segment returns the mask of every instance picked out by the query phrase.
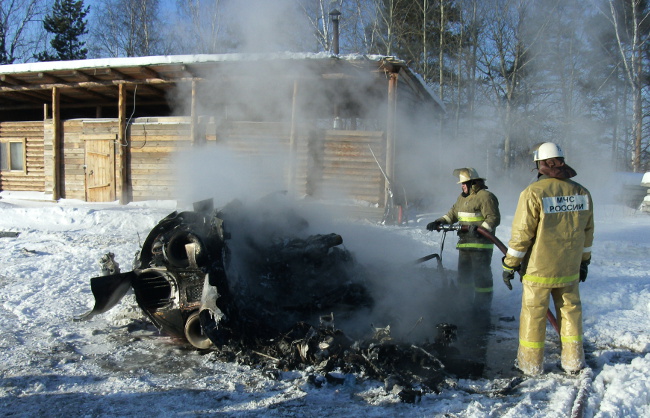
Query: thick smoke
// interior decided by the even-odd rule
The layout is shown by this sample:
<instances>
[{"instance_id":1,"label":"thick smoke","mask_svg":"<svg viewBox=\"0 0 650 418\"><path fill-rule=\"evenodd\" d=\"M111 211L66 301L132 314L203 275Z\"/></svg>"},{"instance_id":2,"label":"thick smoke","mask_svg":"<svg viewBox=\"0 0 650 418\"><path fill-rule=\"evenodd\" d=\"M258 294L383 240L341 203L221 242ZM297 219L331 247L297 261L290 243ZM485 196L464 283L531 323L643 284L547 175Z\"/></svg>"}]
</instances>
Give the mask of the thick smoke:
<instances>
[{"instance_id":1,"label":"thick smoke","mask_svg":"<svg viewBox=\"0 0 650 418\"><path fill-rule=\"evenodd\" d=\"M367 280L377 304L373 312L345 325L358 330L391 324L399 337L416 340L435 337L435 324L442 322L462 323L468 316L449 304L454 302L453 276L456 266L455 235L447 236L444 265L448 270L446 276L434 271L435 259L417 267L413 262L421 256L421 240L387 233L385 229L341 220L350 217L340 206L334 211L297 193L292 187L286 168L296 164L278 138L269 133L265 148L242 153L217 141L203 145L184 154L178 159L179 194L186 203L212 197L218 207L237 199L250 203L276 191L288 191L281 210L295 210L310 224L303 234L325 234L333 232L341 235L345 246L368 272ZM443 117L416 107L399 110L396 169L400 182L394 186L404 191L413 207L430 214L430 220L446 212L461 191L452 170L461 167L475 167L499 199L505 220L514 210L519 192L537 177L532 160L513 171L503 172L502 157L498 152L503 138L502 127L492 111L478 110L476 118L452 129L453 115L450 111ZM331 94L351 94L368 92L364 81L356 80L354 86L324 80L288 55L276 55L274 59L238 61L241 57L232 54L219 72L203 74L197 98L197 113L218 136L230 122L260 120L289 123L294 108L297 120L308 120L318 128L331 127ZM252 6L240 9L236 19L241 19L238 36L243 43L242 51L263 52L276 51L281 42L276 37L295 30L285 22L288 1L270 6L269 2L245 2ZM610 172L602 145L588 145L563 133L556 140L566 149L567 160L579 173L578 180L594 192ZM385 114L385 96L376 100L358 99L367 114ZM598 129L576 117L572 129L582 138ZM180 99L190 97L188 84L178 90L179 114L189 114L189 103ZM330 200L345 200L347 196L330 194ZM299 125L296 132L303 135L309 126ZM531 144L550 137L527 138ZM497 228L497 236L506 243L509 237L501 236ZM292 103L296 89L298 102ZM441 248L431 248L431 252L438 252ZM372 130L373 126L358 127Z\"/></svg>"},{"instance_id":2,"label":"thick smoke","mask_svg":"<svg viewBox=\"0 0 650 418\"><path fill-rule=\"evenodd\" d=\"M272 1L258 0L238 0L229 4L225 11L229 17L231 35L239 41L239 51L249 53L283 52L289 50L306 51L313 37L311 32L302 12L295 1L289 0L276 0Z\"/></svg>"},{"instance_id":3,"label":"thick smoke","mask_svg":"<svg viewBox=\"0 0 650 418\"><path fill-rule=\"evenodd\" d=\"M211 197L219 208L236 199L251 205L264 198L265 206L266 213L294 211L307 221L309 227L299 232L299 239L307 235L336 233L343 237L343 246L352 253L375 302L372 312L364 310L356 317L337 324L350 333L370 332L373 327L391 326L395 337L420 341L434 338L438 322L458 322L458 318L450 317L451 308L446 302L451 300L448 285L452 277L444 278L435 271L435 260L425 265L415 265L415 260L423 255L420 240L403 237L372 225L347 221L353 214L344 212L345 204L351 199L340 191L321 191L329 200L327 206L295 192L285 169L296 163L286 151L286 144L270 135L260 139L270 146L241 152L220 141L211 141L180 155L177 162L177 170L180 186L178 193L186 204ZM206 75L198 90L197 112L203 120L209 120L217 135L223 135L229 125L238 121L259 121L290 122L294 87L293 80L299 80L298 88L297 119L310 122L318 128L331 128L332 123L329 94L333 91L364 95L371 88L373 77L355 79L354 85L347 85L342 81L335 85L328 81L323 81L306 68L301 68L300 59L271 61L236 61L239 57L231 56L232 62L225 62L220 73ZM401 172L424 194L436 189L435 177L441 169L430 158L435 147L435 135L428 131L431 115L415 111L399 115L409 140L409 150L405 144L398 152L408 152L422 157L399 161ZM365 96L346 98L363 104L365 114L385 114L385 96L372 100ZM248 253L252 251L243 240L232 239L233 251ZM445 166L445 185L456 186L450 173L454 166ZM270 200L263 197L278 191L287 191ZM309 126L299 125L296 129L303 134ZM178 95L188 97L188 90L179 90ZM406 185L402 187L411 192L417 188ZM255 231L241 231L243 235L255 234ZM426 135L419 144L417 135ZM287 235L297 233L287 227ZM367 129L380 129L378 124ZM231 106L233 101L242 105Z\"/></svg>"}]
</instances>

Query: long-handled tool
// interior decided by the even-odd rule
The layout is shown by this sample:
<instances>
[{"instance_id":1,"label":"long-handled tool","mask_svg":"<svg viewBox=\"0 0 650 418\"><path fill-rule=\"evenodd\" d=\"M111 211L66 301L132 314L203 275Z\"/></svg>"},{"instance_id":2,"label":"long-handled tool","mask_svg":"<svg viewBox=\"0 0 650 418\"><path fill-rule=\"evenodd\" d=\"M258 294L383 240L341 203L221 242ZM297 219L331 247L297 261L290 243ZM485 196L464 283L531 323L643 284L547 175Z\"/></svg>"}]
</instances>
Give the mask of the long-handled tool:
<instances>
[{"instance_id":1,"label":"long-handled tool","mask_svg":"<svg viewBox=\"0 0 650 418\"><path fill-rule=\"evenodd\" d=\"M380 163L370 145L367 145L378 167L386 182L387 198L382 224L391 223L395 223L398 225L408 222L407 215L408 203L406 199L406 193L403 187L400 194L400 190L395 190L394 187L395 186Z\"/></svg>"},{"instance_id":2,"label":"long-handled tool","mask_svg":"<svg viewBox=\"0 0 650 418\"><path fill-rule=\"evenodd\" d=\"M499 240L496 236L484 228L479 226L475 230L484 237L489 240L496 245L499 250L506 256L507 248L503 242ZM438 231L457 231L468 232L469 228L468 225L457 225L441 225L438 229ZM560 333L559 327L556 319L552 312L548 308L546 315L548 320L559 335Z\"/></svg>"}]
</instances>

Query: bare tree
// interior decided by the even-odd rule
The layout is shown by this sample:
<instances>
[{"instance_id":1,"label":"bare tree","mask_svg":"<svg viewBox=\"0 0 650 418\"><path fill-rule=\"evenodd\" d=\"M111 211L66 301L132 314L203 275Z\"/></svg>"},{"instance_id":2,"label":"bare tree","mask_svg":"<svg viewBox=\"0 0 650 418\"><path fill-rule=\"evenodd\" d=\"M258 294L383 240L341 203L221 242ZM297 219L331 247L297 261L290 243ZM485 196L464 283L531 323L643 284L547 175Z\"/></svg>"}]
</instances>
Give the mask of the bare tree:
<instances>
[{"instance_id":1,"label":"bare tree","mask_svg":"<svg viewBox=\"0 0 650 418\"><path fill-rule=\"evenodd\" d=\"M538 46L541 50L536 67L541 68L539 77L543 80L543 92L548 95L545 105L547 118L545 129L561 141L567 149L578 147L583 150L593 148L600 143L608 143L610 134L597 114L599 104L609 94L608 90L616 84L615 78L607 79L609 63L594 43L594 37L601 38L607 34L602 31L602 21L599 28L593 26L596 22L592 19L596 14L594 9L589 9L587 4L580 0L547 0L536 14L551 17ZM607 119L612 114L612 108L606 112ZM596 102L592 100L595 95L600 96Z\"/></svg>"},{"instance_id":2,"label":"bare tree","mask_svg":"<svg viewBox=\"0 0 650 418\"><path fill-rule=\"evenodd\" d=\"M341 11L343 0L328 1L330 0L299 0L298 2L310 24L319 50L328 52L331 48L331 20L330 13L335 10Z\"/></svg>"},{"instance_id":3,"label":"bare tree","mask_svg":"<svg viewBox=\"0 0 650 418\"><path fill-rule=\"evenodd\" d=\"M445 82L444 71L444 53L446 45L445 33L449 19L448 14L448 8L444 1L439 1L438 26L440 35L438 37L438 75L439 97L444 100L444 86ZM430 4L428 0L423 0L422 7L422 15L423 21L422 30L423 42L422 46L423 50L423 55L427 57L427 32L428 32L426 23L428 19Z\"/></svg>"},{"instance_id":4,"label":"bare tree","mask_svg":"<svg viewBox=\"0 0 650 418\"><path fill-rule=\"evenodd\" d=\"M346 52L355 53L370 53L386 55L393 55L398 42L395 35L400 32L398 20L403 20L403 16L397 16L396 12L407 4L412 5L412 0L297 0L312 29L318 51L327 51L331 50L332 30L330 13L336 9L341 12L340 21L340 37L341 49Z\"/></svg>"},{"instance_id":5,"label":"bare tree","mask_svg":"<svg viewBox=\"0 0 650 418\"><path fill-rule=\"evenodd\" d=\"M42 27L41 21L47 9L45 0L0 0L0 64L9 64L17 62L24 62L33 57L45 38L45 33Z\"/></svg>"},{"instance_id":6,"label":"bare tree","mask_svg":"<svg viewBox=\"0 0 650 418\"><path fill-rule=\"evenodd\" d=\"M372 40L370 47L371 52L379 53L387 55L392 55L395 42L395 20L395 2L400 0L389 0L390 4L386 5L380 0L374 0L374 18L371 24L367 28L368 38Z\"/></svg>"},{"instance_id":7,"label":"bare tree","mask_svg":"<svg viewBox=\"0 0 650 418\"><path fill-rule=\"evenodd\" d=\"M346 7L342 9L343 17L343 24L341 36L343 41L345 42L346 50L356 53L369 53L375 43L375 38L377 31L372 29L377 27L376 10L375 1L361 0L349 0L345 2Z\"/></svg>"},{"instance_id":8,"label":"bare tree","mask_svg":"<svg viewBox=\"0 0 650 418\"><path fill-rule=\"evenodd\" d=\"M480 48L479 57L482 72L493 95L493 106L499 115L503 129L503 165L506 170L511 166L513 155L511 142L514 122L514 105L515 95L526 64L525 48L518 32L522 11L510 3L502 3L503 7L494 7L498 4L488 5L488 10L494 10L494 13L490 13L490 22Z\"/></svg>"},{"instance_id":9,"label":"bare tree","mask_svg":"<svg viewBox=\"0 0 650 418\"><path fill-rule=\"evenodd\" d=\"M454 136L458 138L461 128L461 120L466 128L466 133L475 132L476 87L479 82L477 75L477 63L480 35L483 29L483 19L479 14L479 6L480 0L464 0L459 3L460 16L454 54L455 62L455 71L451 76L451 80L448 84L450 88L455 89L454 96L450 101L449 108L453 110L454 124Z\"/></svg>"},{"instance_id":10,"label":"bare tree","mask_svg":"<svg viewBox=\"0 0 650 418\"><path fill-rule=\"evenodd\" d=\"M531 140L528 134L540 118L532 119L528 116L537 112L548 93L541 89L534 90L543 81L531 76L535 70L534 65L542 48L539 44L553 15L544 16L534 25L528 18L530 8L534 6L534 0L493 0L492 4L483 4L484 8L481 13L489 18L479 50L479 67L493 96L492 105L499 115L503 131L503 167L510 170L514 161L528 152ZM537 105L536 111L531 111L530 105Z\"/></svg>"},{"instance_id":11,"label":"bare tree","mask_svg":"<svg viewBox=\"0 0 650 418\"><path fill-rule=\"evenodd\" d=\"M223 53L231 50L237 45L229 33L227 22L227 0L177 0L176 2L179 13L176 48L183 52L202 53Z\"/></svg>"},{"instance_id":12,"label":"bare tree","mask_svg":"<svg viewBox=\"0 0 650 418\"><path fill-rule=\"evenodd\" d=\"M97 7L98 11L96 25L93 32L93 38L99 55L115 57L125 56L130 57L160 54L166 52L166 45L160 31L163 25L160 19L160 0L100 0Z\"/></svg>"},{"instance_id":13,"label":"bare tree","mask_svg":"<svg viewBox=\"0 0 650 418\"><path fill-rule=\"evenodd\" d=\"M625 76L631 91L633 107L633 138L632 171L639 172L642 168L642 153L648 149L648 142L643 133L643 125L644 111L643 107L644 69L644 51L648 46L648 41L650 34L650 12L647 2L642 0L607 0L608 9L600 8L601 13L606 17L613 27L617 46L620 54Z\"/></svg>"}]
</instances>

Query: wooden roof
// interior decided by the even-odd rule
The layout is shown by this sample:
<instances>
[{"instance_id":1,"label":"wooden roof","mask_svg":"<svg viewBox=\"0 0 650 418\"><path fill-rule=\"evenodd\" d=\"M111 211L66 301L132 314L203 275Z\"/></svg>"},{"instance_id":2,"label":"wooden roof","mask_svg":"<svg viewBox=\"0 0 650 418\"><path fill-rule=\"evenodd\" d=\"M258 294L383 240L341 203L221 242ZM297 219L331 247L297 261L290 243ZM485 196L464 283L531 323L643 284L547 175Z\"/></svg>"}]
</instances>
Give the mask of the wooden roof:
<instances>
[{"instance_id":1,"label":"wooden roof","mask_svg":"<svg viewBox=\"0 0 650 418\"><path fill-rule=\"evenodd\" d=\"M181 82L200 80L217 70L231 77L240 76L242 68L253 66L258 69L282 64L283 76L298 76L298 68L309 67L314 77L327 78L350 77L356 72L399 72L399 81L420 100L432 104L439 109L444 108L435 95L430 92L420 78L409 70L405 62L392 57L355 55L335 56L322 54L230 54L208 55L165 56L46 62L5 65L0 66L0 111L42 110L44 104L51 103L53 88L59 88L61 108L91 108L116 105L118 98L118 84L125 84L130 92L137 88L137 99L139 107L168 105L168 92ZM280 67L271 67L271 72Z\"/></svg>"}]
</instances>

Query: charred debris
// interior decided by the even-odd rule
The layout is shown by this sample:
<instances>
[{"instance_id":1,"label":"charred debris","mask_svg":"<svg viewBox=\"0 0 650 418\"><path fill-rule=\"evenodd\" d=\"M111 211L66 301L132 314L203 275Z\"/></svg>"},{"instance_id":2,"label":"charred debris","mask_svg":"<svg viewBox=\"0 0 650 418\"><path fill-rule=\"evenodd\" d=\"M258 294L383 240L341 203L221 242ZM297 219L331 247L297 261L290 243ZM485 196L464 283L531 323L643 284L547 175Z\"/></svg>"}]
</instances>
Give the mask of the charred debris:
<instances>
[{"instance_id":1,"label":"charred debris","mask_svg":"<svg viewBox=\"0 0 650 418\"><path fill-rule=\"evenodd\" d=\"M343 384L348 378L383 380L387 391L395 392L404 402L416 402L423 393L439 391L456 378L480 377L483 366L479 360L461 356L454 343L457 339L457 325L444 322L437 325L433 335L417 344L392 337L390 323L378 328L371 324L361 333L344 331L337 326L358 314L371 312L376 306L374 297L367 285L370 271L356 262L354 256L342 246L343 239L339 234L307 235L308 222L290 209L278 211L272 194L250 208L237 200L215 211L211 200L194 203L193 211L173 212L163 219L150 231L136 257L132 271L121 272L112 252L101 258L102 275L89 279L96 306L78 319L83 320L112 309L131 288L140 308L161 332L184 341L222 360L262 368L269 377L280 378L282 370L310 370L309 379L314 385Z\"/></svg>"}]
</instances>

